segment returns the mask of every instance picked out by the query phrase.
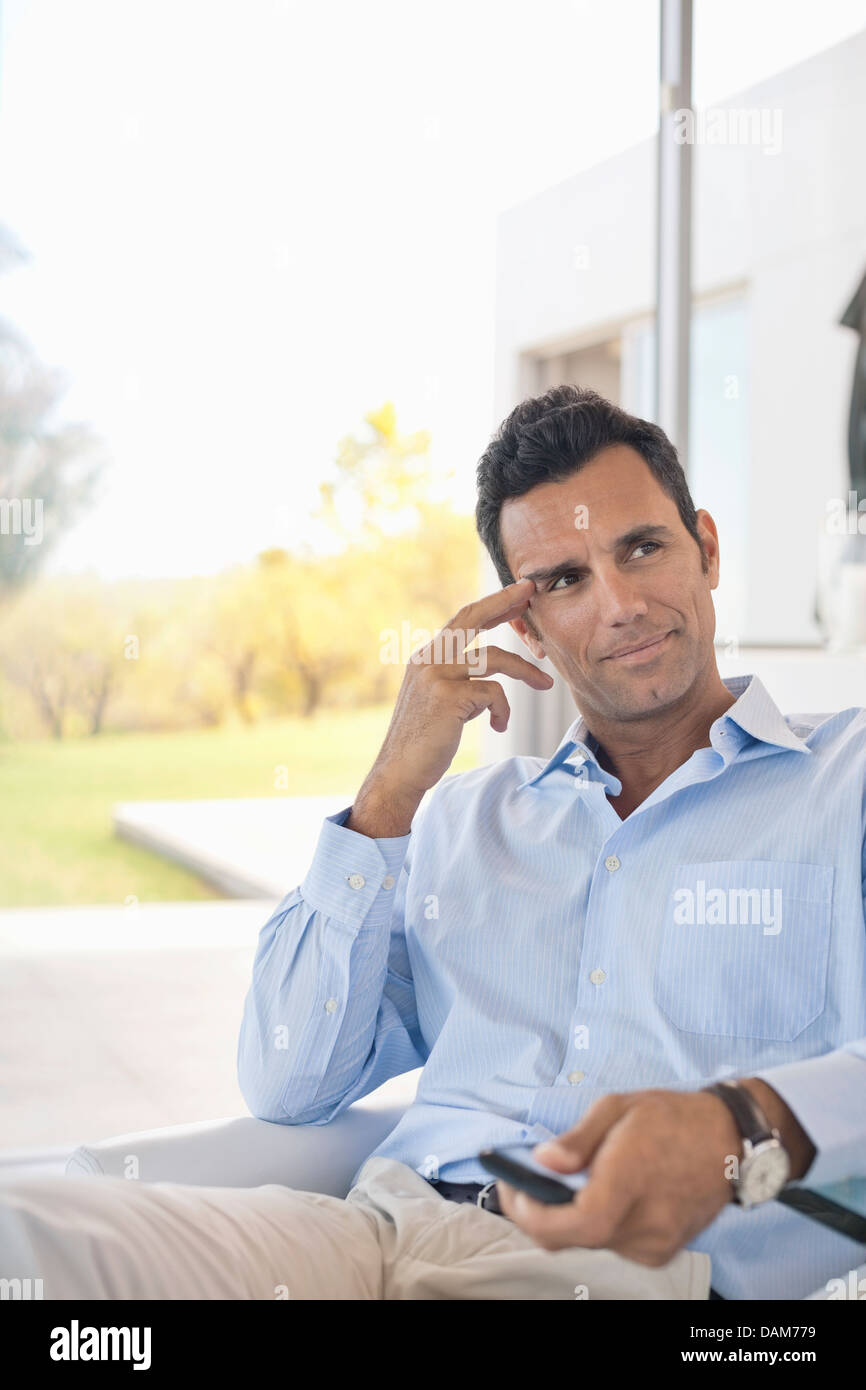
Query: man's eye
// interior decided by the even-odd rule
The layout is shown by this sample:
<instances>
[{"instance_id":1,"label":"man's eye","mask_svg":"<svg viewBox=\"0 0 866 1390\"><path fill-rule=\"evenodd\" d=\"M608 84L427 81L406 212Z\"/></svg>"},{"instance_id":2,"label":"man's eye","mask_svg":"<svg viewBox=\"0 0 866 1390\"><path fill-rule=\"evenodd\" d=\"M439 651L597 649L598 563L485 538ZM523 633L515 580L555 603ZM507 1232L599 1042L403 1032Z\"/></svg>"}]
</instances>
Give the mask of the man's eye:
<instances>
[{"instance_id":1,"label":"man's eye","mask_svg":"<svg viewBox=\"0 0 866 1390\"><path fill-rule=\"evenodd\" d=\"M548 592L552 592L559 588L576 586L582 579L582 575L575 571L569 571L562 575L555 581L549 585ZM661 544L653 540L648 540L635 546L631 553L631 557L637 556L641 558L640 552L653 553L661 548ZM569 584L564 581L571 581Z\"/></svg>"},{"instance_id":2,"label":"man's eye","mask_svg":"<svg viewBox=\"0 0 866 1390\"><path fill-rule=\"evenodd\" d=\"M568 572L555 581L550 587L550 591L557 589L562 584L563 580L570 579L576 581L580 579L580 575L575 572Z\"/></svg>"}]
</instances>

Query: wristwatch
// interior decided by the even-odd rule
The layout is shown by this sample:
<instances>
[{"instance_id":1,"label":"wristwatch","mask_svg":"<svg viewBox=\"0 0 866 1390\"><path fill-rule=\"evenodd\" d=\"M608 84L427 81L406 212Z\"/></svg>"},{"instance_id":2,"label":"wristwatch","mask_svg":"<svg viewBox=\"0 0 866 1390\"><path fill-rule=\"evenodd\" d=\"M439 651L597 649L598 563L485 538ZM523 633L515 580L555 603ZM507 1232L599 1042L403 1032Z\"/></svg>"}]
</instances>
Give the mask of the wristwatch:
<instances>
[{"instance_id":1,"label":"wristwatch","mask_svg":"<svg viewBox=\"0 0 866 1390\"><path fill-rule=\"evenodd\" d=\"M786 1184L790 1176L790 1158L781 1141L779 1131L771 1127L766 1115L748 1089L733 1081L723 1081L701 1088L719 1097L729 1108L739 1129L743 1142L743 1154L738 1164L739 1177L732 1179L734 1200L743 1207L748 1208L776 1197Z\"/></svg>"}]
</instances>

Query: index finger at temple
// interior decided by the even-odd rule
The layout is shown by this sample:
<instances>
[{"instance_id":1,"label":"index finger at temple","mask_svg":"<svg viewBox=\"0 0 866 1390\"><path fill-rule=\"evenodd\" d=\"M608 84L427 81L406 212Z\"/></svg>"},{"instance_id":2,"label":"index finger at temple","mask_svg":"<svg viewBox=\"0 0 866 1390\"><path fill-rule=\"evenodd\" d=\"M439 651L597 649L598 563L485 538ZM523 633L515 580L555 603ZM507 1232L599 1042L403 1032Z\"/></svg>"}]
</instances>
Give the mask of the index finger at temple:
<instances>
[{"instance_id":1,"label":"index finger at temple","mask_svg":"<svg viewBox=\"0 0 866 1390\"><path fill-rule=\"evenodd\" d=\"M464 606L442 629L465 631L467 644L483 630L488 630L516 617L523 611L535 592L535 582L529 579L524 579Z\"/></svg>"}]
</instances>

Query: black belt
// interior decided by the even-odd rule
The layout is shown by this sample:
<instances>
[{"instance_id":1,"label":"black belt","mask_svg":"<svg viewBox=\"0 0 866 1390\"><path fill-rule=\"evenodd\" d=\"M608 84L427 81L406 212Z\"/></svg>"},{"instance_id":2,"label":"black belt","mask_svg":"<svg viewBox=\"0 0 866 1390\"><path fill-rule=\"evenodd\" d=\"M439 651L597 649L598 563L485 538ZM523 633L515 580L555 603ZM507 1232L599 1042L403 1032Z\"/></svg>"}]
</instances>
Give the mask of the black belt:
<instances>
[{"instance_id":1,"label":"black belt","mask_svg":"<svg viewBox=\"0 0 866 1390\"><path fill-rule=\"evenodd\" d=\"M427 1179L430 1184L443 1198L460 1203L471 1202L483 1209L510 1219L500 1206L496 1189L496 1178L483 1184L477 1182L471 1183L461 1183Z\"/></svg>"},{"instance_id":2,"label":"black belt","mask_svg":"<svg viewBox=\"0 0 866 1390\"><path fill-rule=\"evenodd\" d=\"M431 1186L445 1199L461 1203L470 1201L483 1209L510 1219L500 1206L496 1189L496 1179L484 1184L478 1183L459 1183L427 1179ZM710 1300L723 1300L723 1296L711 1287L708 1296Z\"/></svg>"}]
</instances>

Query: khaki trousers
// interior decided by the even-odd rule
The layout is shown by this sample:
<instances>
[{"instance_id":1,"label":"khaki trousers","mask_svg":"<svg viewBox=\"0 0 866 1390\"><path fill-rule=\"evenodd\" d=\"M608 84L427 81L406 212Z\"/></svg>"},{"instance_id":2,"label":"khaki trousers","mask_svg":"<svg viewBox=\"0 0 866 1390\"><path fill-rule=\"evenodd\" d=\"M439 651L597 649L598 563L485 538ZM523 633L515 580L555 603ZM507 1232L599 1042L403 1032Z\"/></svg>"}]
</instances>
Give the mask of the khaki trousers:
<instances>
[{"instance_id":1,"label":"khaki trousers","mask_svg":"<svg viewBox=\"0 0 866 1390\"><path fill-rule=\"evenodd\" d=\"M372 1157L345 1199L273 1184L244 1188L137 1182L116 1177L37 1177L0 1184L0 1278L42 1280L43 1299L299 1300L706 1300L709 1292L711 1260L707 1254L683 1250L664 1268L650 1269L604 1249L543 1250L504 1216L441 1198L413 1168L391 1159Z\"/></svg>"}]
</instances>

